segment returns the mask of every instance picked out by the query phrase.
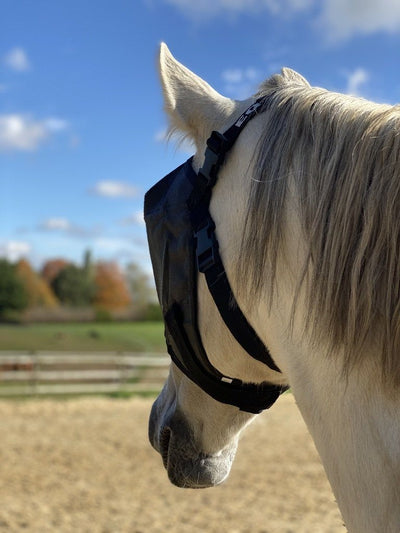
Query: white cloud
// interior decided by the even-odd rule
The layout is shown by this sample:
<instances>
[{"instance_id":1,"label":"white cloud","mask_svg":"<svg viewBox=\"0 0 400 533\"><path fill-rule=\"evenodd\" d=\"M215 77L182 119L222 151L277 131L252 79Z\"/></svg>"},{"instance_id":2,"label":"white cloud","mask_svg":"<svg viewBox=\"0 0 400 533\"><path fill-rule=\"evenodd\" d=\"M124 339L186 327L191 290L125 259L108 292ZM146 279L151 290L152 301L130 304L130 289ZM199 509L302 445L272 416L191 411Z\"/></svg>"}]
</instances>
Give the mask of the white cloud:
<instances>
[{"instance_id":1,"label":"white cloud","mask_svg":"<svg viewBox=\"0 0 400 533\"><path fill-rule=\"evenodd\" d=\"M262 73L253 67L249 67L245 68L232 68L224 70L221 74L221 77L225 83L224 88L224 92L229 96L236 99L243 99L248 97L255 92L256 86L261 82L264 77Z\"/></svg>"},{"instance_id":2,"label":"white cloud","mask_svg":"<svg viewBox=\"0 0 400 533\"><path fill-rule=\"evenodd\" d=\"M33 151L37 149L53 134L60 132L68 127L68 123L64 120L55 117L51 117L43 120L37 120L30 116L19 114L8 114L4 115L0 115L0 151Z\"/></svg>"},{"instance_id":3,"label":"white cloud","mask_svg":"<svg viewBox=\"0 0 400 533\"><path fill-rule=\"evenodd\" d=\"M11 69L18 72L22 72L26 71L30 69L30 63L28 57L26 53L23 49L19 47L15 47L5 54L4 59L4 63Z\"/></svg>"},{"instance_id":4,"label":"white cloud","mask_svg":"<svg viewBox=\"0 0 400 533\"><path fill-rule=\"evenodd\" d=\"M385 32L389 33L400 32L400 0L262 0L162 0L163 2L176 8L189 18L196 21L203 21L219 16L229 17L245 14L257 14L268 11L272 16L289 17L312 8L315 25L323 32L324 39L333 42L343 40L358 34L369 34L379 32Z\"/></svg>"},{"instance_id":5,"label":"white cloud","mask_svg":"<svg viewBox=\"0 0 400 533\"><path fill-rule=\"evenodd\" d=\"M124 218L120 223L124 226L136 225L143 226L145 225L144 219L144 215L143 211L138 211L129 216Z\"/></svg>"},{"instance_id":6,"label":"white cloud","mask_svg":"<svg viewBox=\"0 0 400 533\"><path fill-rule=\"evenodd\" d=\"M57 218L52 218L48 219L41 223L40 228L45 230L54 231L70 231L72 227L72 224L65 218L59 218L55 217Z\"/></svg>"},{"instance_id":7,"label":"white cloud","mask_svg":"<svg viewBox=\"0 0 400 533\"><path fill-rule=\"evenodd\" d=\"M400 2L396 0L325 0L318 22L324 31L326 37L331 41L338 41L346 39L358 34L369 34L381 31L391 33L400 32Z\"/></svg>"},{"instance_id":8,"label":"white cloud","mask_svg":"<svg viewBox=\"0 0 400 533\"><path fill-rule=\"evenodd\" d=\"M165 127L163 127L156 131L155 135L154 136L154 140L158 143L162 143L167 141L168 139L168 129Z\"/></svg>"},{"instance_id":9,"label":"white cloud","mask_svg":"<svg viewBox=\"0 0 400 533\"><path fill-rule=\"evenodd\" d=\"M119 238L101 237L103 238L96 239L95 243L96 247L102 249L111 251L115 251L125 247L130 246L127 240Z\"/></svg>"},{"instance_id":10,"label":"white cloud","mask_svg":"<svg viewBox=\"0 0 400 533\"><path fill-rule=\"evenodd\" d=\"M247 82L253 82L259 79L261 73L256 69L252 67L249 67L244 69L237 68L231 69L227 69L222 72L221 76L224 81L229 84L233 84Z\"/></svg>"},{"instance_id":11,"label":"white cloud","mask_svg":"<svg viewBox=\"0 0 400 533\"><path fill-rule=\"evenodd\" d=\"M48 133L42 123L25 116L14 114L10 115L4 115L0 116L0 150L10 150L31 151L36 149L47 137Z\"/></svg>"},{"instance_id":12,"label":"white cloud","mask_svg":"<svg viewBox=\"0 0 400 533\"><path fill-rule=\"evenodd\" d=\"M224 71L223 71L221 75L222 79L227 83L238 83L242 82L243 78L243 71L240 69L228 69Z\"/></svg>"},{"instance_id":13,"label":"white cloud","mask_svg":"<svg viewBox=\"0 0 400 533\"><path fill-rule=\"evenodd\" d=\"M361 68L356 68L353 72L349 73L347 77L347 86L346 93L353 95L360 95L360 90L361 86L365 84L369 79L369 73L365 69Z\"/></svg>"},{"instance_id":14,"label":"white cloud","mask_svg":"<svg viewBox=\"0 0 400 533\"><path fill-rule=\"evenodd\" d=\"M67 121L56 117L51 117L44 120L43 124L48 131L51 132L59 132L63 131L67 129L69 125Z\"/></svg>"},{"instance_id":15,"label":"white cloud","mask_svg":"<svg viewBox=\"0 0 400 533\"><path fill-rule=\"evenodd\" d=\"M164 0L164 3L170 4L178 9L191 19L200 20L208 19L221 14L225 16L231 14L250 13L248 12L257 13L266 10L274 14L281 14L286 15L307 9L315 0L194 0Z\"/></svg>"},{"instance_id":16,"label":"white cloud","mask_svg":"<svg viewBox=\"0 0 400 533\"><path fill-rule=\"evenodd\" d=\"M0 257L5 257L10 261L14 262L22 258L27 256L31 251L31 245L26 242L20 241L8 241L0 243Z\"/></svg>"},{"instance_id":17,"label":"white cloud","mask_svg":"<svg viewBox=\"0 0 400 533\"><path fill-rule=\"evenodd\" d=\"M127 239L106 237L102 237L97 239L93 242L93 246L96 252L97 253L114 254L130 254L133 252L133 248L132 243Z\"/></svg>"},{"instance_id":18,"label":"white cloud","mask_svg":"<svg viewBox=\"0 0 400 533\"><path fill-rule=\"evenodd\" d=\"M101 232L101 228L97 227L91 228L85 228L81 226L75 224L70 221L66 218L62 217L52 217L45 220L39 224L38 229L42 231L51 232L56 232L64 234L70 237L81 238L86 239L98 237Z\"/></svg>"},{"instance_id":19,"label":"white cloud","mask_svg":"<svg viewBox=\"0 0 400 533\"><path fill-rule=\"evenodd\" d=\"M136 187L130 184L125 183L117 181L104 180L97 183L91 190L92 193L99 196L110 197L114 198L121 197L130 197L130 198L138 196L138 191Z\"/></svg>"}]
</instances>

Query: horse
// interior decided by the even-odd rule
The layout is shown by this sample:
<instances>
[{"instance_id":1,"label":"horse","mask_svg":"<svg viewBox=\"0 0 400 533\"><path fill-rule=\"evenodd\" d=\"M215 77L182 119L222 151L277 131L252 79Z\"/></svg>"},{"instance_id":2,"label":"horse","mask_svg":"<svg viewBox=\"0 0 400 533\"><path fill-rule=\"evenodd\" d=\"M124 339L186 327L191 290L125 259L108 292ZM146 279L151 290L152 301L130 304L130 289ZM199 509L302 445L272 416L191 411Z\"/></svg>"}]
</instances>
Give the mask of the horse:
<instances>
[{"instance_id":1,"label":"horse","mask_svg":"<svg viewBox=\"0 0 400 533\"><path fill-rule=\"evenodd\" d=\"M268 104L246 125L222 166L210 201L210 213L214 219L221 257L238 305L271 354L280 372L250 357L226 327L207 288L203 275L199 273L197 285L198 325L204 347L211 364L225 375L238 377L244 382L289 385L319 454L349 533L399 533L400 525L400 267L400 107L381 104L311 86L301 75L286 67L262 83L256 94L240 102L221 96L210 85L176 60L163 42L159 56L159 73L171 132L178 132L194 144L193 168L197 173L202 166L207 138L212 130L223 131L259 97L267 97ZM257 415L215 400L172 363L167 381L152 407L149 423L149 441L161 455L171 483L181 487L204 488L220 484L228 477L242 431Z\"/></svg>"}]
</instances>

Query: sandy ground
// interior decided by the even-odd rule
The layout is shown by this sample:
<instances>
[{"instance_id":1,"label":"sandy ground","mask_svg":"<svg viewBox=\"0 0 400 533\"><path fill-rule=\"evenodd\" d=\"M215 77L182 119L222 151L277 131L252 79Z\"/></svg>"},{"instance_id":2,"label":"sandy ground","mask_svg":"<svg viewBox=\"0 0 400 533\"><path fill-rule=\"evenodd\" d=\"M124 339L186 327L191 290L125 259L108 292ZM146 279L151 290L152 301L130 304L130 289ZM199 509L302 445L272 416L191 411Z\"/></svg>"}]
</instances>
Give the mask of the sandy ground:
<instances>
[{"instance_id":1,"label":"sandy ground","mask_svg":"<svg viewBox=\"0 0 400 533\"><path fill-rule=\"evenodd\" d=\"M147 443L147 420L151 404L150 399L116 400L97 398L63 401L0 402L0 419L2 438L0 450L0 532L105 533L190 533L194 532L211 533L346 533L333 496L311 440L290 395L284 395L270 412L260 415L243 435L229 480L219 487L198 491L175 488L169 483L160 458Z\"/></svg>"}]
</instances>

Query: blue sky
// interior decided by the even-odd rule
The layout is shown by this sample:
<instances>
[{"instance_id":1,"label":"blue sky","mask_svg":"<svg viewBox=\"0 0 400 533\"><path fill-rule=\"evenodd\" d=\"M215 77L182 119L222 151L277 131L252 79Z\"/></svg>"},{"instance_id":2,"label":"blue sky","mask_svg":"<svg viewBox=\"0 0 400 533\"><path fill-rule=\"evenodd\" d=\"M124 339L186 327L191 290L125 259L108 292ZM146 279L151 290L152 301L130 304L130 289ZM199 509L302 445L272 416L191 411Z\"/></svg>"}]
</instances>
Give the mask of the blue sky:
<instances>
[{"instance_id":1,"label":"blue sky","mask_svg":"<svg viewBox=\"0 0 400 533\"><path fill-rule=\"evenodd\" d=\"M261 81L284 66L293 68L305 76L311 84L342 92L348 92L381 102L395 103L400 101L400 2L396 0L50 0L0 0L0 255L15 260L24 255L38 268L48 258L62 257L79 262L86 248L91 248L96 259L116 260L123 264L133 260L149 270L145 232L141 217L144 191L189 155L162 141L166 126L156 68L156 56L159 43L165 41L175 56L226 96L241 99L251 95Z\"/></svg>"}]
</instances>

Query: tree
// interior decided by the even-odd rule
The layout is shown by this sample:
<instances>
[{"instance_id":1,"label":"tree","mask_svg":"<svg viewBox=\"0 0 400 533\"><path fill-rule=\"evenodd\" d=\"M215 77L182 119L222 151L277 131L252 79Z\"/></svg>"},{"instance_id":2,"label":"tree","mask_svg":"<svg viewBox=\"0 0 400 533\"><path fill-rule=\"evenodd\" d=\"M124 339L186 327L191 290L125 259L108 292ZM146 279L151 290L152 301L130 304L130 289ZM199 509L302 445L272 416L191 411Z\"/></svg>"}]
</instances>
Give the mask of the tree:
<instances>
[{"instance_id":1,"label":"tree","mask_svg":"<svg viewBox=\"0 0 400 533\"><path fill-rule=\"evenodd\" d=\"M61 270L53 280L51 285L56 295L63 304L65 304L78 307L91 305L95 292L95 287L93 282L87 275L85 270L74 265L69 264Z\"/></svg>"},{"instance_id":2,"label":"tree","mask_svg":"<svg viewBox=\"0 0 400 533\"><path fill-rule=\"evenodd\" d=\"M23 285L17 275L15 266L5 259L0 259L0 316L4 316L9 311L19 311L25 309L28 304L28 298Z\"/></svg>"},{"instance_id":3,"label":"tree","mask_svg":"<svg viewBox=\"0 0 400 533\"><path fill-rule=\"evenodd\" d=\"M136 318L140 320L146 320L157 321L162 320L162 313L161 308L158 302L156 290L151 278L135 263L131 263L126 266L125 275L131 296Z\"/></svg>"},{"instance_id":4,"label":"tree","mask_svg":"<svg viewBox=\"0 0 400 533\"><path fill-rule=\"evenodd\" d=\"M38 276L38 274L34 271L29 263L26 259L21 259L16 266L16 273L24 288L28 299L28 307L35 307L39 306L52 307L56 307L58 303L54 293L45 280Z\"/></svg>"},{"instance_id":5,"label":"tree","mask_svg":"<svg viewBox=\"0 0 400 533\"><path fill-rule=\"evenodd\" d=\"M96 293L94 302L97 307L112 310L125 308L132 302L126 282L117 264L112 262L100 262L96 264L95 277Z\"/></svg>"},{"instance_id":6,"label":"tree","mask_svg":"<svg viewBox=\"0 0 400 533\"><path fill-rule=\"evenodd\" d=\"M133 304L138 307L142 308L150 303L154 303L157 302L157 297L155 289L151 283L148 275L144 273L142 269L136 263L131 263L126 266L125 275Z\"/></svg>"},{"instance_id":7,"label":"tree","mask_svg":"<svg viewBox=\"0 0 400 533\"><path fill-rule=\"evenodd\" d=\"M94 270L95 270L92 257L92 252L88 249L84 251L83 265L83 269L85 272L88 278L93 278L94 276Z\"/></svg>"},{"instance_id":8,"label":"tree","mask_svg":"<svg viewBox=\"0 0 400 533\"><path fill-rule=\"evenodd\" d=\"M42 278L50 285L51 285L53 281L60 271L70 264L67 260L60 258L46 261L42 269L41 274Z\"/></svg>"}]
</instances>

